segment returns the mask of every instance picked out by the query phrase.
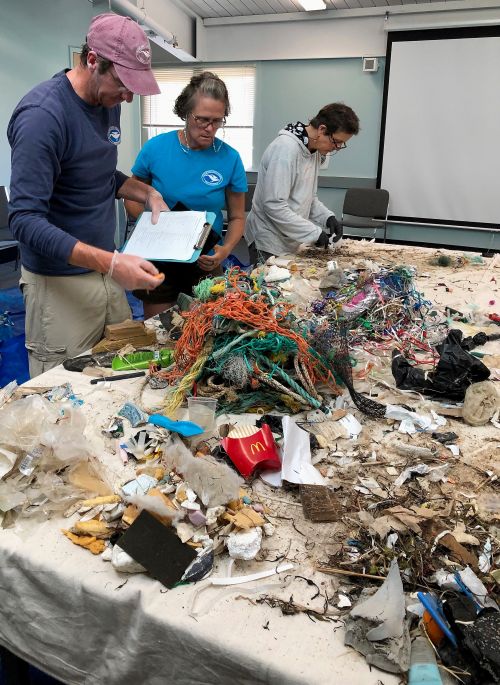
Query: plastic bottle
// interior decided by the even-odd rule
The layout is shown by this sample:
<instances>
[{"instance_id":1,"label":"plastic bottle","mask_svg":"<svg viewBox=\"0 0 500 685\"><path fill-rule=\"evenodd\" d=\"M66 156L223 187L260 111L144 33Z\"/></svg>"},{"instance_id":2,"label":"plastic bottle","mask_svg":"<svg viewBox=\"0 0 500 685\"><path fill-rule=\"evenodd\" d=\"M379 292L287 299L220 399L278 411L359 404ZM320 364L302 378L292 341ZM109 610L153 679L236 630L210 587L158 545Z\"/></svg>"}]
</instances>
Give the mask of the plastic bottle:
<instances>
[{"instance_id":1,"label":"plastic bottle","mask_svg":"<svg viewBox=\"0 0 500 685\"><path fill-rule=\"evenodd\" d=\"M437 665L434 652L432 648L425 637L419 635L412 643L409 674L409 685L443 685Z\"/></svg>"},{"instance_id":2,"label":"plastic bottle","mask_svg":"<svg viewBox=\"0 0 500 685\"><path fill-rule=\"evenodd\" d=\"M43 452L43 448L39 446L34 448L26 454L20 463L18 468L21 473L26 476L30 476L33 472L37 465L41 457Z\"/></svg>"}]
</instances>

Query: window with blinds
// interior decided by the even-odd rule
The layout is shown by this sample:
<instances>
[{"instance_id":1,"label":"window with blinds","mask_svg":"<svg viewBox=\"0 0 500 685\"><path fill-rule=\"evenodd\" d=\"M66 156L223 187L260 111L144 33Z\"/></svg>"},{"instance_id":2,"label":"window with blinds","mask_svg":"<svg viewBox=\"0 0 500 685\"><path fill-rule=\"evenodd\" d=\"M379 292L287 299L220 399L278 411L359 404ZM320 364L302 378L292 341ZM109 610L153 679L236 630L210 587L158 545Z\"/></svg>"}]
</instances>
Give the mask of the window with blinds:
<instances>
[{"instance_id":1,"label":"window with blinds","mask_svg":"<svg viewBox=\"0 0 500 685\"><path fill-rule=\"evenodd\" d=\"M173 113L175 100L194 74L207 70L214 71L225 83L229 94L231 109L226 126L217 132L217 136L223 139L240 153L245 169L252 168L255 77L255 65L204 65L200 66L166 67L153 68L154 73L161 90L159 95L142 97L142 127L145 141L161 133L184 127L184 122Z\"/></svg>"}]
</instances>

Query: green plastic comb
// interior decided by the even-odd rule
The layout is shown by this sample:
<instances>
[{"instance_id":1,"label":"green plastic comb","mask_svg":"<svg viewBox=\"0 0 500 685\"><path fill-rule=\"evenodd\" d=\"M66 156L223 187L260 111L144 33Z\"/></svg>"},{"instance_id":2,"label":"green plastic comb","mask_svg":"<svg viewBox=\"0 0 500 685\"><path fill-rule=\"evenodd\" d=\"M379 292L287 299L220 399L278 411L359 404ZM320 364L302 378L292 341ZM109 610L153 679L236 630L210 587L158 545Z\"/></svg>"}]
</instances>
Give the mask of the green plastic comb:
<instances>
[{"instance_id":1,"label":"green plastic comb","mask_svg":"<svg viewBox=\"0 0 500 685\"><path fill-rule=\"evenodd\" d=\"M167 367L173 363L173 351L170 349L163 349L158 351L145 351L132 353L121 356L115 356L112 361L112 369L115 370L140 369L147 369L150 361L156 361L163 367Z\"/></svg>"}]
</instances>

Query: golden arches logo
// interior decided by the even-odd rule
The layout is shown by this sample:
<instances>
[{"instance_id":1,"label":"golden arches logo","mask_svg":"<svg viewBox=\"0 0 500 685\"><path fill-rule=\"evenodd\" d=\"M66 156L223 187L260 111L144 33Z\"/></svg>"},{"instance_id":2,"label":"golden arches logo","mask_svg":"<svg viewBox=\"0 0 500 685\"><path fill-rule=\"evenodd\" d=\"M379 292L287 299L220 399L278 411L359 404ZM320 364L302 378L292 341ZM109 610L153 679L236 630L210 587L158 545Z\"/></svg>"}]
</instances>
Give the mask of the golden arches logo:
<instances>
[{"instance_id":1,"label":"golden arches logo","mask_svg":"<svg viewBox=\"0 0 500 685\"><path fill-rule=\"evenodd\" d=\"M256 454L255 453L255 452L259 453L260 451L264 451L265 449L264 445L259 441L250 445L252 446L250 447L252 455Z\"/></svg>"}]
</instances>

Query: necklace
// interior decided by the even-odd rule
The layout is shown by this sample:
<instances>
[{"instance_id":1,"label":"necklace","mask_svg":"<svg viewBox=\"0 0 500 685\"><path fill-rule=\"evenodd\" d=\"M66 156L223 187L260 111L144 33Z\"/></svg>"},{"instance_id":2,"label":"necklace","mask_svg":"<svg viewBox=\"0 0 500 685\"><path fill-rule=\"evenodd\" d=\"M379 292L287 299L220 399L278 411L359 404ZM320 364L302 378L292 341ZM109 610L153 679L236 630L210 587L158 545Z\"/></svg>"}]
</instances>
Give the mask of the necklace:
<instances>
[{"instance_id":1,"label":"necklace","mask_svg":"<svg viewBox=\"0 0 500 685\"><path fill-rule=\"evenodd\" d=\"M192 149L189 144L187 134L187 127L181 131L181 135L178 135L178 139L181 150L186 154L190 153ZM219 152L223 144L223 141L219 139L219 143L216 147L215 140L215 136L211 144L215 153ZM184 136L185 144L182 143L181 138L182 134Z\"/></svg>"},{"instance_id":2,"label":"necklace","mask_svg":"<svg viewBox=\"0 0 500 685\"><path fill-rule=\"evenodd\" d=\"M181 149L184 153L189 154L191 150L191 149L188 142L187 133L187 129L185 128L181 133L181 135L178 135L179 144ZM186 142L185 147L183 144L181 140L181 136L183 133L184 137L184 138Z\"/></svg>"}]
</instances>

